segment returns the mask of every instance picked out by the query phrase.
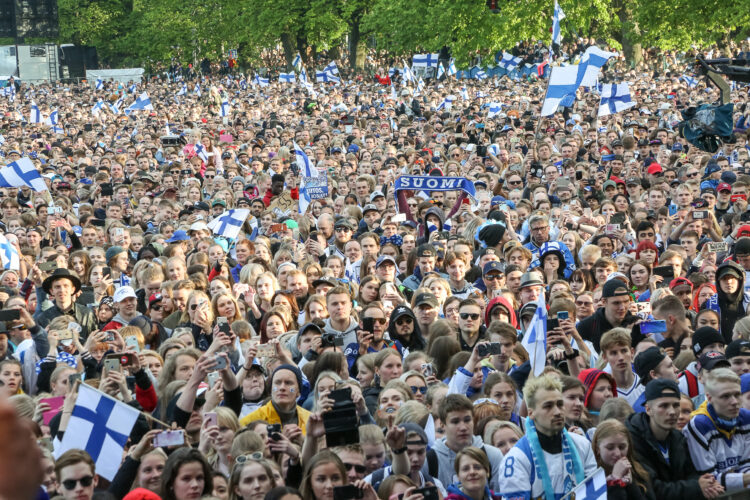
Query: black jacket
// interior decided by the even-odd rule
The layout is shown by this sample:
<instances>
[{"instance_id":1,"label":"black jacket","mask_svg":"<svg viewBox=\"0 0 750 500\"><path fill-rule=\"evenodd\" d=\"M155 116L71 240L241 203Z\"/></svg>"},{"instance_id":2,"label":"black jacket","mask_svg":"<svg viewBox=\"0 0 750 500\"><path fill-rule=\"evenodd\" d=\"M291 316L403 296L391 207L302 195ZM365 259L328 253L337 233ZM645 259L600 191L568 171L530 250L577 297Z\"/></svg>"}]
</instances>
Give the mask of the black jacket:
<instances>
[{"instance_id":1,"label":"black jacket","mask_svg":"<svg viewBox=\"0 0 750 500\"><path fill-rule=\"evenodd\" d=\"M669 452L669 462L666 461L658 447L657 442L650 428L649 417L646 413L634 413L627 419L626 426L630 432L637 459L646 470L651 479L655 496L660 500L676 500L699 499L704 498L698 480L699 476L692 463L685 438L678 430L672 430L668 437L666 442Z\"/></svg>"},{"instance_id":2,"label":"black jacket","mask_svg":"<svg viewBox=\"0 0 750 500\"><path fill-rule=\"evenodd\" d=\"M600 341L602 334L616 327L609 323L605 315L605 308L601 307L592 315L581 320L577 326L577 330L583 339L592 342L597 352L600 352ZM627 327L638 321L638 317L628 312L620 326Z\"/></svg>"},{"instance_id":3,"label":"black jacket","mask_svg":"<svg viewBox=\"0 0 750 500\"><path fill-rule=\"evenodd\" d=\"M65 312L58 308L58 306L53 302L52 306L38 314L34 318L37 324L42 328L46 328L52 320L60 316L67 316L77 323L81 326L80 341L83 345L91 332L98 329L98 324L96 318L92 309L75 302L69 311Z\"/></svg>"}]
</instances>

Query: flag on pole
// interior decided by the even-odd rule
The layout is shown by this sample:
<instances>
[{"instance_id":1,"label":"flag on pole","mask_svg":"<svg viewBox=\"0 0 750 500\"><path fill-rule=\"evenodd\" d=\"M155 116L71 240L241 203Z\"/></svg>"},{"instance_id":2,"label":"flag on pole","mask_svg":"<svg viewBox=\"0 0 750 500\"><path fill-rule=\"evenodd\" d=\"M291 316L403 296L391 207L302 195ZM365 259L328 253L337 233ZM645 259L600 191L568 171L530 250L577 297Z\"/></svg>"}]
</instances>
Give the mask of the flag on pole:
<instances>
[{"instance_id":1,"label":"flag on pole","mask_svg":"<svg viewBox=\"0 0 750 500\"><path fill-rule=\"evenodd\" d=\"M302 67L299 74L299 78L300 82L306 85L308 82L307 73L304 67Z\"/></svg>"},{"instance_id":2,"label":"flag on pole","mask_svg":"<svg viewBox=\"0 0 750 500\"><path fill-rule=\"evenodd\" d=\"M100 78L99 77L96 81L96 87L95 85L96 90L100 90L103 89L104 83L102 79Z\"/></svg>"},{"instance_id":3,"label":"flag on pole","mask_svg":"<svg viewBox=\"0 0 750 500\"><path fill-rule=\"evenodd\" d=\"M135 94L137 91L137 85L138 84L134 83L129 87L129 92Z\"/></svg>"},{"instance_id":4,"label":"flag on pole","mask_svg":"<svg viewBox=\"0 0 750 500\"><path fill-rule=\"evenodd\" d=\"M561 32L560 21L566 17L563 11L556 0L555 0L554 9L552 39L549 51L549 61L552 61L555 54L559 52L561 40Z\"/></svg>"},{"instance_id":5,"label":"flag on pole","mask_svg":"<svg viewBox=\"0 0 750 500\"><path fill-rule=\"evenodd\" d=\"M423 79L420 77L419 77L416 88L416 91L420 93L423 92L424 88L424 84L425 86Z\"/></svg>"},{"instance_id":6,"label":"flag on pole","mask_svg":"<svg viewBox=\"0 0 750 500\"><path fill-rule=\"evenodd\" d=\"M57 108L50 113L49 117L45 120L45 124L52 128L53 133L58 134L63 134L65 130L58 126L59 120L59 113Z\"/></svg>"},{"instance_id":7,"label":"flag on pole","mask_svg":"<svg viewBox=\"0 0 750 500\"><path fill-rule=\"evenodd\" d=\"M258 76L256 73L256 76L254 80L254 83L261 87L265 87L269 86L269 79L267 78L261 78L259 74Z\"/></svg>"},{"instance_id":8,"label":"flag on pole","mask_svg":"<svg viewBox=\"0 0 750 500\"><path fill-rule=\"evenodd\" d=\"M574 488L569 497L578 500L607 500L607 486L606 475L603 468L599 467L592 475L587 478L580 484Z\"/></svg>"},{"instance_id":9,"label":"flag on pole","mask_svg":"<svg viewBox=\"0 0 750 500\"><path fill-rule=\"evenodd\" d=\"M20 270L20 256L18 251L15 246L12 245L3 234L0 234L0 256L2 263L4 269Z\"/></svg>"},{"instance_id":10,"label":"flag on pole","mask_svg":"<svg viewBox=\"0 0 750 500\"><path fill-rule=\"evenodd\" d=\"M84 449L95 462L97 474L111 481L115 476L122 462L122 454L126 443L139 415L139 411L128 405L118 401L86 384L80 384L76 401L62 441L54 452L54 458L58 458L66 451L73 449Z\"/></svg>"},{"instance_id":11,"label":"flag on pole","mask_svg":"<svg viewBox=\"0 0 750 500\"><path fill-rule=\"evenodd\" d=\"M493 118L499 114L501 112L502 108L502 104L497 102L492 102L489 106L487 118Z\"/></svg>"},{"instance_id":12,"label":"flag on pole","mask_svg":"<svg viewBox=\"0 0 750 500\"><path fill-rule=\"evenodd\" d=\"M411 70L411 68L404 63L403 66L403 78L405 81L414 82L415 78L414 74Z\"/></svg>"},{"instance_id":13,"label":"flag on pole","mask_svg":"<svg viewBox=\"0 0 750 500\"><path fill-rule=\"evenodd\" d=\"M32 100L31 104L30 117L29 122L32 123L42 123L42 120L41 113L36 103Z\"/></svg>"},{"instance_id":14,"label":"flag on pole","mask_svg":"<svg viewBox=\"0 0 750 500\"><path fill-rule=\"evenodd\" d=\"M176 95L179 96L186 95L187 93L187 84L185 83L184 82L181 88Z\"/></svg>"},{"instance_id":15,"label":"flag on pole","mask_svg":"<svg viewBox=\"0 0 750 500\"><path fill-rule=\"evenodd\" d=\"M249 216L251 211L248 209L231 209L224 212L218 217L208 223L208 227L217 235L222 236L230 240L235 240L238 236L242 226Z\"/></svg>"},{"instance_id":16,"label":"flag on pole","mask_svg":"<svg viewBox=\"0 0 750 500\"><path fill-rule=\"evenodd\" d=\"M295 83L296 79L295 77L295 73L291 72L289 73L280 73L279 76L279 82L290 83Z\"/></svg>"},{"instance_id":17,"label":"flag on pole","mask_svg":"<svg viewBox=\"0 0 750 500\"><path fill-rule=\"evenodd\" d=\"M438 66L437 79L439 80L445 73L445 69L443 64L439 64Z\"/></svg>"},{"instance_id":18,"label":"flag on pole","mask_svg":"<svg viewBox=\"0 0 750 500\"><path fill-rule=\"evenodd\" d=\"M26 186L30 187L35 191L40 192L48 189L45 182L29 158L20 158L19 160L10 163L4 167L0 168L0 187L14 187L18 188Z\"/></svg>"},{"instance_id":19,"label":"flag on pole","mask_svg":"<svg viewBox=\"0 0 750 500\"><path fill-rule=\"evenodd\" d=\"M97 115L99 114L104 107L104 103L101 99L93 106L92 111L92 115L96 116Z\"/></svg>"},{"instance_id":20,"label":"flag on pole","mask_svg":"<svg viewBox=\"0 0 750 500\"><path fill-rule=\"evenodd\" d=\"M292 67L298 70L302 67L301 61L301 56L298 52L292 62Z\"/></svg>"},{"instance_id":21,"label":"flag on pole","mask_svg":"<svg viewBox=\"0 0 750 500\"><path fill-rule=\"evenodd\" d=\"M151 101L147 93L144 92L136 98L135 102L125 109L125 113L129 115L132 111L139 110L152 110L154 109L151 103Z\"/></svg>"},{"instance_id":22,"label":"flag on pole","mask_svg":"<svg viewBox=\"0 0 750 500\"><path fill-rule=\"evenodd\" d=\"M199 97L201 97L202 93L201 94L200 84L196 84L194 89L193 94Z\"/></svg>"},{"instance_id":23,"label":"flag on pole","mask_svg":"<svg viewBox=\"0 0 750 500\"><path fill-rule=\"evenodd\" d=\"M546 329L547 313L543 291L537 302L537 308L532 319L527 328L522 341L522 345L526 350L529 356L529 360L533 376L538 376L542 374L546 363L546 355L547 345L546 341L547 335Z\"/></svg>"},{"instance_id":24,"label":"flag on pole","mask_svg":"<svg viewBox=\"0 0 750 500\"><path fill-rule=\"evenodd\" d=\"M414 54L412 61L412 67L437 67L439 59L439 54L435 53L428 53L426 54Z\"/></svg>"},{"instance_id":25,"label":"flag on pole","mask_svg":"<svg viewBox=\"0 0 750 500\"><path fill-rule=\"evenodd\" d=\"M230 105L227 97L222 98L221 107L221 116L224 117L228 116L230 109Z\"/></svg>"},{"instance_id":26,"label":"flag on pole","mask_svg":"<svg viewBox=\"0 0 750 500\"><path fill-rule=\"evenodd\" d=\"M448 76L452 76L456 74L457 72L454 59L452 58L451 58L449 63L447 72Z\"/></svg>"},{"instance_id":27,"label":"flag on pole","mask_svg":"<svg viewBox=\"0 0 750 500\"><path fill-rule=\"evenodd\" d=\"M324 71L332 75L338 75L339 71L335 62L336 61L331 61L324 69Z\"/></svg>"},{"instance_id":28,"label":"flag on pole","mask_svg":"<svg viewBox=\"0 0 750 500\"><path fill-rule=\"evenodd\" d=\"M294 149L296 160L295 159L299 172L300 179L299 194L299 202L298 211L302 214L306 213L308 207L312 200L312 199L307 189L307 179L313 178L313 170L308 157L296 142L294 142Z\"/></svg>"},{"instance_id":29,"label":"flag on pole","mask_svg":"<svg viewBox=\"0 0 750 500\"><path fill-rule=\"evenodd\" d=\"M510 72L514 69L521 63L522 59L519 57L515 57L511 54L504 52L503 53L502 57L498 64L499 66L504 68L506 71Z\"/></svg>"},{"instance_id":30,"label":"flag on pole","mask_svg":"<svg viewBox=\"0 0 750 500\"><path fill-rule=\"evenodd\" d=\"M560 105L569 106L574 102L577 89L578 89L585 68L580 65L572 65L570 66L560 66L552 67L546 96L542 107L541 116L549 116L555 113Z\"/></svg>"},{"instance_id":31,"label":"flag on pole","mask_svg":"<svg viewBox=\"0 0 750 500\"><path fill-rule=\"evenodd\" d=\"M632 101L628 83L618 84L605 84L601 86L601 97L598 115L599 117L617 113L637 105Z\"/></svg>"},{"instance_id":32,"label":"flag on pole","mask_svg":"<svg viewBox=\"0 0 750 500\"><path fill-rule=\"evenodd\" d=\"M681 78L688 86L689 88L693 88L697 86L698 84L698 80L687 75L683 75Z\"/></svg>"},{"instance_id":33,"label":"flag on pole","mask_svg":"<svg viewBox=\"0 0 750 500\"><path fill-rule=\"evenodd\" d=\"M122 107L124 103L124 96L122 96L114 103L116 104L110 105L110 107L111 111L115 114L119 114L120 110Z\"/></svg>"},{"instance_id":34,"label":"flag on pole","mask_svg":"<svg viewBox=\"0 0 750 500\"><path fill-rule=\"evenodd\" d=\"M595 46L590 46L585 52L581 59L579 66L583 67L585 71L580 83L580 85L587 87L595 87L598 81L600 69L607 63L608 59L617 55L617 53L609 52L603 50Z\"/></svg>"}]
</instances>

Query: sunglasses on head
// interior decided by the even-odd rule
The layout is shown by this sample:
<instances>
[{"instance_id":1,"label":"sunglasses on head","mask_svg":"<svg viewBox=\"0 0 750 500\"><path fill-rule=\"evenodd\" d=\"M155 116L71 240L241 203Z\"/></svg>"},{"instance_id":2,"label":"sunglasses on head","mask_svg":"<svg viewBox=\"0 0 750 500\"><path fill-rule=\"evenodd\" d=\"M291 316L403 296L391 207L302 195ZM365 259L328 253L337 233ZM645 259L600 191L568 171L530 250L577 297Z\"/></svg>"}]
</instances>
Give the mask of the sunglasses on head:
<instances>
[{"instance_id":1,"label":"sunglasses on head","mask_svg":"<svg viewBox=\"0 0 750 500\"><path fill-rule=\"evenodd\" d=\"M460 313L460 318L464 320L471 319L471 320L475 320L479 319L480 315L481 314L475 313Z\"/></svg>"},{"instance_id":2,"label":"sunglasses on head","mask_svg":"<svg viewBox=\"0 0 750 500\"><path fill-rule=\"evenodd\" d=\"M76 485L80 482L83 487L90 487L94 479L92 475L88 475L77 479L70 479L62 481L62 484L65 489L70 491L75 489Z\"/></svg>"},{"instance_id":3,"label":"sunglasses on head","mask_svg":"<svg viewBox=\"0 0 750 500\"><path fill-rule=\"evenodd\" d=\"M344 465L347 471L354 469L358 474L364 474L366 471L366 467L358 464L344 463Z\"/></svg>"}]
</instances>

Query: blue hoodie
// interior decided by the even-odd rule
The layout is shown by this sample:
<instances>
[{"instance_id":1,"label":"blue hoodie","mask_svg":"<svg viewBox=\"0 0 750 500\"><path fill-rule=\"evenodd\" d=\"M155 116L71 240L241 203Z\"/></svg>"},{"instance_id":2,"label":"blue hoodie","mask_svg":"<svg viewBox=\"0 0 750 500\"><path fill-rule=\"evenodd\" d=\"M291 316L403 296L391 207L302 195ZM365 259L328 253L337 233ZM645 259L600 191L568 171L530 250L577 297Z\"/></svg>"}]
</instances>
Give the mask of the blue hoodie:
<instances>
[{"instance_id":1,"label":"blue hoodie","mask_svg":"<svg viewBox=\"0 0 750 500\"><path fill-rule=\"evenodd\" d=\"M470 497L464 493L460 489L460 483L448 485L447 491L448 495L446 496L444 500L483 500L487 499L496 500L500 500L501 496L495 495L493 491L489 489L489 486L485 486L485 492L482 499L477 499Z\"/></svg>"}]
</instances>

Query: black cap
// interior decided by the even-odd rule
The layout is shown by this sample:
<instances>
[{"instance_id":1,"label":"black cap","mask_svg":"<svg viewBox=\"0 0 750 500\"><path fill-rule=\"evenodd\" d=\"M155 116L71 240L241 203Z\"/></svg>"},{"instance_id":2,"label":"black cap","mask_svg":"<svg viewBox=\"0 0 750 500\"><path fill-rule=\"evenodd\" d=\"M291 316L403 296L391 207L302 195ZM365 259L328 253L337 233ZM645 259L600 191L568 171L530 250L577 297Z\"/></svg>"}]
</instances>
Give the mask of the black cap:
<instances>
[{"instance_id":1,"label":"black cap","mask_svg":"<svg viewBox=\"0 0 750 500\"><path fill-rule=\"evenodd\" d=\"M698 359L697 365L699 371L705 370L710 371L716 368L723 367L731 367L730 363L724 355L715 351L711 351L701 355Z\"/></svg>"},{"instance_id":2,"label":"black cap","mask_svg":"<svg viewBox=\"0 0 750 500\"><path fill-rule=\"evenodd\" d=\"M433 293L429 292L424 292L417 295L414 300L414 307L418 307L421 305L426 304L433 307L439 307L439 302L437 298Z\"/></svg>"},{"instance_id":3,"label":"black cap","mask_svg":"<svg viewBox=\"0 0 750 500\"><path fill-rule=\"evenodd\" d=\"M725 344L725 341L722 335L715 329L709 326L705 326L697 329L692 336L692 348L694 355L698 356L703 349L712 344L717 343Z\"/></svg>"},{"instance_id":4,"label":"black cap","mask_svg":"<svg viewBox=\"0 0 750 500\"><path fill-rule=\"evenodd\" d=\"M356 228L352 222L350 222L348 218L342 217L337 220L334 225L334 228L339 228L341 227L346 228L353 232L357 229Z\"/></svg>"},{"instance_id":5,"label":"black cap","mask_svg":"<svg viewBox=\"0 0 750 500\"><path fill-rule=\"evenodd\" d=\"M745 340L741 339L738 339L731 342L726 348L725 352L725 356L728 360L738 356L750 356L750 341Z\"/></svg>"},{"instance_id":6,"label":"black cap","mask_svg":"<svg viewBox=\"0 0 750 500\"><path fill-rule=\"evenodd\" d=\"M417 257L436 257L436 252L434 247L428 244L422 244L417 249Z\"/></svg>"},{"instance_id":7,"label":"black cap","mask_svg":"<svg viewBox=\"0 0 750 500\"><path fill-rule=\"evenodd\" d=\"M200 201L202 202L195 202L193 206L197 210L205 211L209 211L210 209L208 203L204 202Z\"/></svg>"},{"instance_id":8,"label":"black cap","mask_svg":"<svg viewBox=\"0 0 750 500\"><path fill-rule=\"evenodd\" d=\"M678 384L674 381L667 379L653 379L646 386L644 396L646 402L663 397L672 397L679 400L681 396L680 390Z\"/></svg>"},{"instance_id":9,"label":"black cap","mask_svg":"<svg viewBox=\"0 0 750 500\"><path fill-rule=\"evenodd\" d=\"M643 351L637 355L634 361L634 368L641 381L645 380L647 378L650 371L655 369L666 357L659 347L653 346Z\"/></svg>"},{"instance_id":10,"label":"black cap","mask_svg":"<svg viewBox=\"0 0 750 500\"><path fill-rule=\"evenodd\" d=\"M621 296L628 296L629 292L627 287L625 283L621 280L617 279L613 279L606 282L603 287L602 294L602 298L607 298Z\"/></svg>"}]
</instances>

